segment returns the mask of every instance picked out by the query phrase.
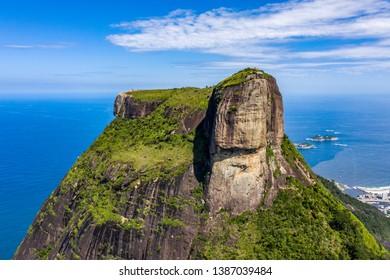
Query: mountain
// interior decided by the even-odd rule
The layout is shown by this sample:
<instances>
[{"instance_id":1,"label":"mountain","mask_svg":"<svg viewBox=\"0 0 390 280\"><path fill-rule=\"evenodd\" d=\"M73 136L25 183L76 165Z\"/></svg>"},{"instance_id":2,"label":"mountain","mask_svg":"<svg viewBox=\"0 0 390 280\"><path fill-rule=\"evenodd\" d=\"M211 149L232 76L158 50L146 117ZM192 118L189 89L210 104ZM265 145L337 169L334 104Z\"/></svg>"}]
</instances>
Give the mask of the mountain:
<instances>
[{"instance_id":1,"label":"mountain","mask_svg":"<svg viewBox=\"0 0 390 280\"><path fill-rule=\"evenodd\" d=\"M223 80L214 87L132 91L119 94L114 103L115 119L82 155L43 205L15 254L13 259L382 259L390 256L353 214L324 187L284 133L283 102L276 81L271 75L254 68L247 68Z\"/></svg>"}]
</instances>

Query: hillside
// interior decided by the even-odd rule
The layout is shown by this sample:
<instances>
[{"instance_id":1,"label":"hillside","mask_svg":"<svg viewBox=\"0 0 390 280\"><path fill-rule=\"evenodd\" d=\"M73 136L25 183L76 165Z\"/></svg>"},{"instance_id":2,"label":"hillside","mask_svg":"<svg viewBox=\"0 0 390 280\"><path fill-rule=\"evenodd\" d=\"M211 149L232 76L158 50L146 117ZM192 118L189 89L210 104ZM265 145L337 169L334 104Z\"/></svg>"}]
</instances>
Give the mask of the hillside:
<instances>
[{"instance_id":1,"label":"hillside","mask_svg":"<svg viewBox=\"0 0 390 280\"><path fill-rule=\"evenodd\" d=\"M377 241L381 244L388 250L390 250L390 219L386 217L386 215L373 206L362 202L340 191L337 187L333 182L319 176L318 177L323 184L331 193L335 197L357 217L365 226L369 231L375 237Z\"/></svg>"},{"instance_id":2,"label":"hillside","mask_svg":"<svg viewBox=\"0 0 390 280\"><path fill-rule=\"evenodd\" d=\"M161 90L132 91L119 94L113 107L116 118L80 157L42 207L16 253L13 259L380 259L389 257L388 253L375 239L358 219L323 186L284 133L283 102L275 78L259 69L247 68L229 77L212 88L188 88Z\"/></svg>"}]
</instances>

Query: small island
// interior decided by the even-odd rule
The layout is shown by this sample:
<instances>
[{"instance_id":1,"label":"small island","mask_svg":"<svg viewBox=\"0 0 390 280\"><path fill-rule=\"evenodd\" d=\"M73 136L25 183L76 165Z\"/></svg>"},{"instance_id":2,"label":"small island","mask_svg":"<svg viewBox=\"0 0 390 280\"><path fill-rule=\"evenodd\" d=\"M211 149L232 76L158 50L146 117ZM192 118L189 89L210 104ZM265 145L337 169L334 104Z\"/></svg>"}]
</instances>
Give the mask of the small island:
<instances>
[{"instance_id":1,"label":"small island","mask_svg":"<svg viewBox=\"0 0 390 280\"><path fill-rule=\"evenodd\" d=\"M316 136L308 138L306 138L306 140L311 141L318 142L331 141L335 141L339 140L339 138L331 135L327 135L323 136L319 134L316 135Z\"/></svg>"},{"instance_id":2,"label":"small island","mask_svg":"<svg viewBox=\"0 0 390 280\"><path fill-rule=\"evenodd\" d=\"M313 149L317 148L316 146L308 142L303 142L305 143L294 143L295 147L298 149L302 150Z\"/></svg>"}]
</instances>

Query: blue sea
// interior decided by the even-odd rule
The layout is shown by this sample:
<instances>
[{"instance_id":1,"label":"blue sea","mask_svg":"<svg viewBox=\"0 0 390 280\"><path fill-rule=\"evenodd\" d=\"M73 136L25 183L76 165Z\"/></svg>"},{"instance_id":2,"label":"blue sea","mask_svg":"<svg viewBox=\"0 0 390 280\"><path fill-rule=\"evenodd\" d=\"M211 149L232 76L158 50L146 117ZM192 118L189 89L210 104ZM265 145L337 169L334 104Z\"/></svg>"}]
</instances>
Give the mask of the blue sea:
<instances>
[{"instance_id":1,"label":"blue sea","mask_svg":"<svg viewBox=\"0 0 390 280\"><path fill-rule=\"evenodd\" d=\"M284 98L285 114L285 132L294 143L310 142L306 139L317 135L338 137L338 141L311 142L318 148L300 151L306 160L316 173L326 178L333 179L350 187L358 186L373 187L390 186L390 96L379 96L371 95L359 96L333 96L323 97L313 96Z\"/></svg>"},{"instance_id":2,"label":"blue sea","mask_svg":"<svg viewBox=\"0 0 390 280\"><path fill-rule=\"evenodd\" d=\"M56 187L77 158L94 140L113 118L113 98L106 99L50 100L0 100L0 259L10 259L26 233L41 205ZM314 95L302 97L284 96L285 118L285 132L294 143L308 142L307 138L320 134L337 136L340 140L325 142L312 142L318 148L307 150L301 150L301 152L315 172L325 177L334 179L350 186L369 186L373 187L390 185L390 125L390 97L380 96L342 96L320 97Z\"/></svg>"},{"instance_id":3,"label":"blue sea","mask_svg":"<svg viewBox=\"0 0 390 280\"><path fill-rule=\"evenodd\" d=\"M11 259L14 252L26 233L40 207L45 200L56 187L81 153L88 148L93 141L113 118L113 98L94 100L19 100L15 101L5 100L0 100L0 236L0 259Z\"/></svg>"}]
</instances>

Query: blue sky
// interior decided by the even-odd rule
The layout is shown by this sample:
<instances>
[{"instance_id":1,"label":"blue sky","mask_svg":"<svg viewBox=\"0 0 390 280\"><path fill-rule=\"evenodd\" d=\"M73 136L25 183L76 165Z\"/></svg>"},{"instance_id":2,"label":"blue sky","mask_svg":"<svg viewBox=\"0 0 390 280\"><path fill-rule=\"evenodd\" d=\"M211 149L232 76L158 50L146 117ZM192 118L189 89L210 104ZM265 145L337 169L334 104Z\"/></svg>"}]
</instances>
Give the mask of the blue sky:
<instances>
[{"instance_id":1,"label":"blue sky","mask_svg":"<svg viewBox=\"0 0 390 280\"><path fill-rule=\"evenodd\" d=\"M261 1L211 0L117 1L38 1L16 0L0 2L0 96L39 96L46 94L53 96L72 96L78 94L99 96L110 95L129 89L138 89L212 85L229 75L245 67L258 67L275 76L283 93L288 95L309 94L390 94L390 0L327 0Z\"/></svg>"}]
</instances>

